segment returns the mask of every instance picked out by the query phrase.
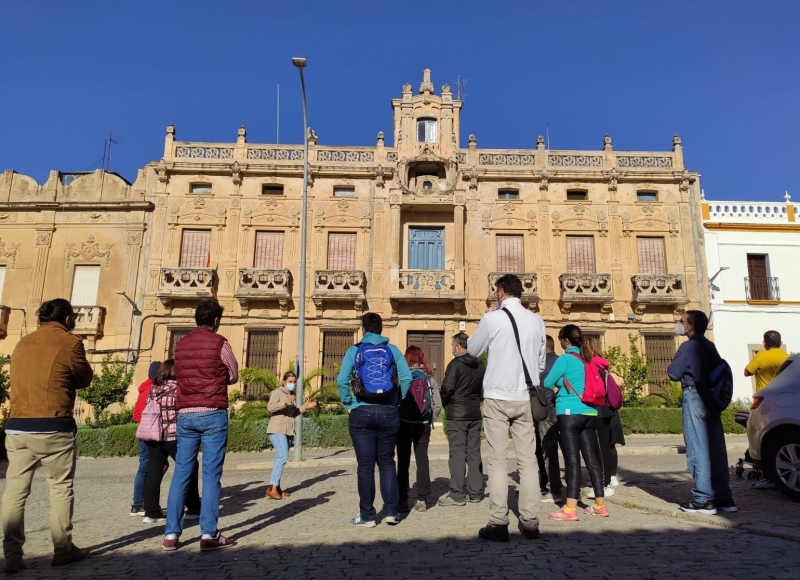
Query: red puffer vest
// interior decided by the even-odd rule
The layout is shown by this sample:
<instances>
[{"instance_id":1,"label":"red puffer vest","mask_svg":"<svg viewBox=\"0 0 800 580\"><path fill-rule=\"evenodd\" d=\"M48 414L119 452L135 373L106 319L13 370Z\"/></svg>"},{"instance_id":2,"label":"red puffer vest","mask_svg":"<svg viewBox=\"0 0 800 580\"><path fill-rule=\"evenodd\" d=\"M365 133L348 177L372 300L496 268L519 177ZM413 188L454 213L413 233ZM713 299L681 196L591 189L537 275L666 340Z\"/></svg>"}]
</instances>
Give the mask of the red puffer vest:
<instances>
[{"instance_id":1,"label":"red puffer vest","mask_svg":"<svg viewBox=\"0 0 800 580\"><path fill-rule=\"evenodd\" d=\"M228 408L228 395L229 373L220 355L221 348L226 338L205 327L198 327L177 343L174 354L176 379L178 383L177 402L177 409L196 407L208 407L222 409Z\"/></svg>"}]
</instances>

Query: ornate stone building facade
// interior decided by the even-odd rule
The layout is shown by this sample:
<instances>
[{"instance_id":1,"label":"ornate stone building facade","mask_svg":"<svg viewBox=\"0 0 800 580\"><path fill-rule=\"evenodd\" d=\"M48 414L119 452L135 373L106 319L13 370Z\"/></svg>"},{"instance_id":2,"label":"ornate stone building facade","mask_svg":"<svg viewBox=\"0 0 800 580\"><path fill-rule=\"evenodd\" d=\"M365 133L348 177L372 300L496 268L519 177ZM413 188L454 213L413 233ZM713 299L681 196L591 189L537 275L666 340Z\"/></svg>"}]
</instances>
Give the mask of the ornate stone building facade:
<instances>
[{"instance_id":1,"label":"ornate stone building facade","mask_svg":"<svg viewBox=\"0 0 800 580\"><path fill-rule=\"evenodd\" d=\"M493 281L503 272L516 272L523 281L525 303L544 317L551 335L570 320L597 337L604 349L616 345L626 347L629 332L639 336L646 351L661 362L675 352L674 319L686 306L708 308L708 279L704 258L698 174L685 169L680 138L674 137L670 152L617 152L606 135L601 151L548 151L541 136L529 150L479 149L474 134L461 149L461 103L446 84L437 95L427 70L417 92L407 83L392 104L395 119L391 147L381 132L372 147L323 146L312 132L309 150L308 306L305 367L332 366L358 337L358 316L367 310L379 312L385 319L385 333L402 348L413 343L425 348L440 378L449 357L449 337L460 330L472 332L494 295ZM140 351L137 378L144 375L148 361L168 357L175 342L192 326L193 307L202 297L215 296L227 309L222 328L243 364L281 371L296 357L303 146L250 144L242 127L235 143L181 142L169 126L162 160L147 165L133 186L124 185L128 202L143 204L132 212L139 236L146 229L144 252L137 254L143 279L126 275L135 256L121 254L132 224L128 215L98 208L87 213L93 227L115 230L114 237L96 234L94 260L121 273L108 281L114 319L120 321L122 302L112 295L118 284L140 305L143 315L134 317L134 348ZM82 222L58 247L62 271L69 252L79 252L90 232ZM36 227L20 224L27 241L2 237L6 244L34 245ZM32 264L26 277L15 274L20 286L41 283ZM69 276L53 279L52 294L67 292ZM0 215L27 215L0 204ZM102 349L119 347L126 341L118 337ZM29 209L37 224L45 212ZM62 236L58 219L49 230ZM110 260L98 254L107 244Z\"/></svg>"}]
</instances>

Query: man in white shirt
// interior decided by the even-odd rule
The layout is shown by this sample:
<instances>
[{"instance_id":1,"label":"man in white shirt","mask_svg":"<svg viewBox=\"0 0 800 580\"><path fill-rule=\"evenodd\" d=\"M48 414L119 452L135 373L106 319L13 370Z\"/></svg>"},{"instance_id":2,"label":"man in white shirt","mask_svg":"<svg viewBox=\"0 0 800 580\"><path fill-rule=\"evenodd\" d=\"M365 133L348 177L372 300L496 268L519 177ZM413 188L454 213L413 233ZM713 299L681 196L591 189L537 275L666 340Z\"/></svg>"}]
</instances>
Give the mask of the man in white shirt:
<instances>
[{"instance_id":1,"label":"man in white shirt","mask_svg":"<svg viewBox=\"0 0 800 580\"><path fill-rule=\"evenodd\" d=\"M468 342L468 353L477 357L489 348L489 359L483 383L484 409L484 429L489 450L488 462L490 509L489 525L479 530L479 538L504 542L509 540L507 453L509 429L512 435L520 479L519 492L519 529L526 538L535 540L539 535L538 512L541 505L536 493L538 482L535 455L535 431L525 370L533 386L538 386L540 373L545 369L545 326L541 317L523 307L521 303L522 286L518 276L507 274L496 281L498 308L491 308L483 315L477 330ZM520 336L518 344L512 319Z\"/></svg>"}]
</instances>

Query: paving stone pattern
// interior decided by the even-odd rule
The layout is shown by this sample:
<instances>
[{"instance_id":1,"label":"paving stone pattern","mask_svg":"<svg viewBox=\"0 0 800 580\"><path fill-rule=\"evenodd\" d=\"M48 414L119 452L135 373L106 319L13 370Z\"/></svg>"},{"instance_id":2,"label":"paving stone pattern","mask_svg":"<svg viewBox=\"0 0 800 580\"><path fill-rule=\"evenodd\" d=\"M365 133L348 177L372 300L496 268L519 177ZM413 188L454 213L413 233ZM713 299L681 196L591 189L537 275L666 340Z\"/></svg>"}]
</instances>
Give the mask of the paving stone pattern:
<instances>
[{"instance_id":1,"label":"paving stone pattern","mask_svg":"<svg viewBox=\"0 0 800 580\"><path fill-rule=\"evenodd\" d=\"M16 577L27 579L131 579L154 578L204 580L259 578L458 578L464 580L483 578L703 578L797 578L800 561L800 507L774 492L752 492L746 480L733 481L741 512L721 518L673 517L669 501L685 500L690 490L683 454L623 455L620 472L626 483L611 500L612 517L605 519L584 516L579 523L550 522L545 516L555 505L541 504L541 540L525 540L517 531L514 516L510 543L493 543L477 540L477 530L487 522L488 501L463 507L432 507L425 513L413 512L396 527L380 524L374 529L353 529L347 521L358 513L355 468L344 450L308 453L326 459L326 465L291 467L284 474L284 488L294 493L290 499L278 501L263 498L269 471L251 468L272 458L267 454L230 454L226 466L221 513L221 529L238 540L236 547L200 554L198 525L186 529L178 552L164 553L160 548L164 525L147 525L128 515L136 459L79 459L76 483L75 543L95 550L90 560L55 570L49 567L52 550L49 534L47 490L43 472L37 472L26 515L28 539L26 546L28 568ZM447 486L447 462L436 458L431 465L434 496L444 493ZM516 509L513 459L509 459L511 509ZM166 500L169 476L162 487L162 500Z\"/></svg>"}]
</instances>

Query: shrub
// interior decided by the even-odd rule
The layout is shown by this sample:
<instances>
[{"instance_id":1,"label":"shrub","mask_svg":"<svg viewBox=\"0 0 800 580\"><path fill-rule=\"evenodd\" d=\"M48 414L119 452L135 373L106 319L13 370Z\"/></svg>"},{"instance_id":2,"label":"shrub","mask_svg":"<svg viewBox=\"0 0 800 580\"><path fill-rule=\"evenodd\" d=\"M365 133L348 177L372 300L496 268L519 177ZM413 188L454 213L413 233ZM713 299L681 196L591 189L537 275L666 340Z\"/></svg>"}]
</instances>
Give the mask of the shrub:
<instances>
[{"instance_id":1,"label":"shrub","mask_svg":"<svg viewBox=\"0 0 800 580\"><path fill-rule=\"evenodd\" d=\"M122 404L132 383L135 368L116 356L110 354L105 356L101 364L101 372L95 374L90 385L80 392L80 398L91 406L93 410L92 414L95 421L100 418L103 411L109 406L116 403Z\"/></svg>"},{"instance_id":2,"label":"shrub","mask_svg":"<svg viewBox=\"0 0 800 580\"><path fill-rule=\"evenodd\" d=\"M124 405L119 413L112 413L107 410L101 411L99 415L93 421L89 418L86 419L86 425L95 428L106 428L119 425L125 425L133 423L133 409Z\"/></svg>"},{"instance_id":3,"label":"shrub","mask_svg":"<svg viewBox=\"0 0 800 580\"><path fill-rule=\"evenodd\" d=\"M233 420L229 422L228 440L227 451L234 452L261 451L270 447L270 445L266 431L268 420L264 419L254 419L247 423L239 420Z\"/></svg>"},{"instance_id":4,"label":"shrub","mask_svg":"<svg viewBox=\"0 0 800 580\"><path fill-rule=\"evenodd\" d=\"M271 415L268 409L268 401L257 400L255 401L249 401L245 403L238 409L231 412L231 419L234 420L240 421L245 424L259 420L268 420Z\"/></svg>"},{"instance_id":5,"label":"shrub","mask_svg":"<svg viewBox=\"0 0 800 580\"><path fill-rule=\"evenodd\" d=\"M622 380L621 388L626 407L639 407L643 405L644 391L643 387L647 384L652 358L644 357L639 349L636 335L632 333L628 335L629 341L629 352L625 353L617 346L611 348L602 355L610 362L610 371Z\"/></svg>"},{"instance_id":6,"label":"shrub","mask_svg":"<svg viewBox=\"0 0 800 580\"><path fill-rule=\"evenodd\" d=\"M629 434L682 434L682 409L670 408L641 408L623 408L619 411L624 433ZM729 408L722 413L721 417L724 433L741 434L745 433L745 429L734 422L734 417L737 409Z\"/></svg>"}]
</instances>

